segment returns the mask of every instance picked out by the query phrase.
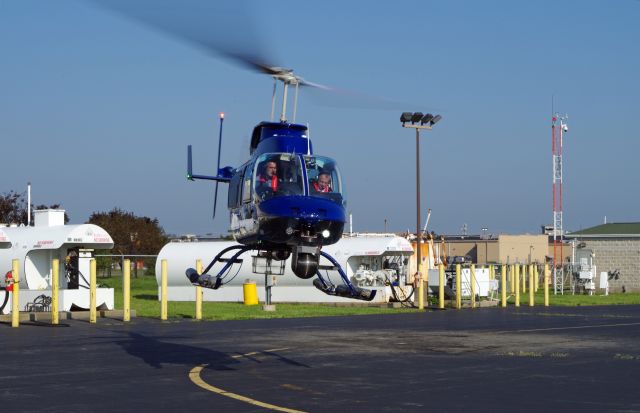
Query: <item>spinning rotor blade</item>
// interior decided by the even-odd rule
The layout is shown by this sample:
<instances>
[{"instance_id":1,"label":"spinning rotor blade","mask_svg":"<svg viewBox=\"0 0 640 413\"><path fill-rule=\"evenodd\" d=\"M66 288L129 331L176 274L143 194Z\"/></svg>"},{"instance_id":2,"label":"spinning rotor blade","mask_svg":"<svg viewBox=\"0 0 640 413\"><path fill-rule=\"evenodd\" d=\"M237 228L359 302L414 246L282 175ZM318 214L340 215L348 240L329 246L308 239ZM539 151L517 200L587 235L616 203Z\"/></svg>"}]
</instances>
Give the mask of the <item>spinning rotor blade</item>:
<instances>
[{"instance_id":1,"label":"spinning rotor blade","mask_svg":"<svg viewBox=\"0 0 640 413\"><path fill-rule=\"evenodd\" d=\"M266 48L260 40L263 36L259 35L259 30L256 26L257 19L253 19L248 11L251 2L240 0L228 1L208 0L91 0L92 2L126 17L134 20L205 50L209 53L221 56L251 70L269 75L286 82L324 89L330 89L325 86L307 81L293 74L293 70L277 66L265 53Z\"/></svg>"}]
</instances>

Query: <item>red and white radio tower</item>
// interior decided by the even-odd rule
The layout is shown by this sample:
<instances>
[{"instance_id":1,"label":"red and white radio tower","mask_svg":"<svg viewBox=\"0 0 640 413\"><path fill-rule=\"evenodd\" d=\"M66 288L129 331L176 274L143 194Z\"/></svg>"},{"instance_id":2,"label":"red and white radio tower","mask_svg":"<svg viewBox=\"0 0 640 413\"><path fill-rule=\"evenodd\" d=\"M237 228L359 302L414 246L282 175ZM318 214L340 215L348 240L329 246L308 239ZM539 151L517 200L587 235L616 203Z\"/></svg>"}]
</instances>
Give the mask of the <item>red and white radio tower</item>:
<instances>
[{"instance_id":1,"label":"red and white radio tower","mask_svg":"<svg viewBox=\"0 0 640 413\"><path fill-rule=\"evenodd\" d=\"M563 255L563 239L564 235L563 226L563 186L562 169L563 143L563 134L568 131L568 127L566 123L567 115L561 116L556 113L552 117L552 143L553 165L553 239L554 246L553 269L554 295L558 293L563 294L564 278ZM559 132L556 134L556 127L559 123Z\"/></svg>"}]
</instances>

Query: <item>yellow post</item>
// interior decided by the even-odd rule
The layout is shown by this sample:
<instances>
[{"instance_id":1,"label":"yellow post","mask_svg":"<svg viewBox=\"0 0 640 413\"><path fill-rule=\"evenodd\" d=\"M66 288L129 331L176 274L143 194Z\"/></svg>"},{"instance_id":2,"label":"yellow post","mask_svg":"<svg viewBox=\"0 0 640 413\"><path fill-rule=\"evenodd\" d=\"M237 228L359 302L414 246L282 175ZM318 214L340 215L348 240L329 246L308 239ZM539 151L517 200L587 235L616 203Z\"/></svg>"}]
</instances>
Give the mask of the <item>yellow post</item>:
<instances>
[{"instance_id":1,"label":"yellow post","mask_svg":"<svg viewBox=\"0 0 640 413\"><path fill-rule=\"evenodd\" d=\"M168 284L167 277L167 259L162 259L161 262L161 320L167 320L168 316L168 305L167 288Z\"/></svg>"},{"instance_id":2,"label":"yellow post","mask_svg":"<svg viewBox=\"0 0 640 413\"><path fill-rule=\"evenodd\" d=\"M534 274L535 288L535 292L537 293L539 286L539 276L538 265L536 264L534 264Z\"/></svg>"},{"instance_id":3,"label":"yellow post","mask_svg":"<svg viewBox=\"0 0 640 413\"><path fill-rule=\"evenodd\" d=\"M52 291L51 312L51 324L55 325L59 324L59 300L58 302L59 294L59 259L52 259L52 272L51 287Z\"/></svg>"},{"instance_id":4,"label":"yellow post","mask_svg":"<svg viewBox=\"0 0 640 413\"><path fill-rule=\"evenodd\" d=\"M460 264L456 264L456 307L457 309L461 309L461 268Z\"/></svg>"},{"instance_id":5,"label":"yellow post","mask_svg":"<svg viewBox=\"0 0 640 413\"><path fill-rule=\"evenodd\" d=\"M515 268L515 272L514 276L515 282L514 281L515 289L515 306L518 307L520 306L520 287L519 289L520 283L520 275L519 271L520 269L520 265L516 263Z\"/></svg>"},{"instance_id":6,"label":"yellow post","mask_svg":"<svg viewBox=\"0 0 640 413\"><path fill-rule=\"evenodd\" d=\"M489 265L489 272L490 280L494 280L495 278L495 272L494 265Z\"/></svg>"},{"instance_id":7,"label":"yellow post","mask_svg":"<svg viewBox=\"0 0 640 413\"><path fill-rule=\"evenodd\" d=\"M124 260L123 277L123 322L129 322L130 320L130 271L131 265L129 259Z\"/></svg>"},{"instance_id":8,"label":"yellow post","mask_svg":"<svg viewBox=\"0 0 640 413\"><path fill-rule=\"evenodd\" d=\"M514 273L515 275L515 268L513 264L511 266L510 264L509 275L509 282L511 294L514 294L515 292L514 277L515 279Z\"/></svg>"},{"instance_id":9,"label":"yellow post","mask_svg":"<svg viewBox=\"0 0 640 413\"><path fill-rule=\"evenodd\" d=\"M19 327L20 323L19 298L19 283L20 279L19 272L19 266L20 268L19 260L13 258L12 265L13 288L12 295L12 327Z\"/></svg>"},{"instance_id":10,"label":"yellow post","mask_svg":"<svg viewBox=\"0 0 640 413\"><path fill-rule=\"evenodd\" d=\"M441 263L439 266L439 288L438 292L439 302L439 307L440 309L444 309L445 305L444 290L445 278L445 269L443 264Z\"/></svg>"},{"instance_id":11,"label":"yellow post","mask_svg":"<svg viewBox=\"0 0 640 413\"><path fill-rule=\"evenodd\" d=\"M195 320L202 320L202 308L203 292L202 287L198 285L195 288L195 301L196 305L195 314ZM203 266L202 262L199 258L196 262L196 270L198 274L201 274L203 270Z\"/></svg>"},{"instance_id":12,"label":"yellow post","mask_svg":"<svg viewBox=\"0 0 640 413\"><path fill-rule=\"evenodd\" d=\"M96 323L97 319L96 304L96 289L97 285L96 276L96 260L91 258L90 263L90 301L89 305L90 309L90 318L89 323Z\"/></svg>"},{"instance_id":13,"label":"yellow post","mask_svg":"<svg viewBox=\"0 0 640 413\"><path fill-rule=\"evenodd\" d=\"M475 266L473 263L470 268L470 279L471 301L471 308L475 308L476 304L476 288L475 283L476 285L475 278L476 280L475 271Z\"/></svg>"},{"instance_id":14,"label":"yellow post","mask_svg":"<svg viewBox=\"0 0 640 413\"><path fill-rule=\"evenodd\" d=\"M550 277L548 264L545 264L544 267L544 306L549 306L549 275Z\"/></svg>"},{"instance_id":15,"label":"yellow post","mask_svg":"<svg viewBox=\"0 0 640 413\"><path fill-rule=\"evenodd\" d=\"M535 303L535 299L534 295L535 291L535 278L534 265L530 263L529 268L529 307L533 307Z\"/></svg>"},{"instance_id":16,"label":"yellow post","mask_svg":"<svg viewBox=\"0 0 640 413\"><path fill-rule=\"evenodd\" d=\"M506 274L507 266L503 264L501 267L501 304L502 308L507 306L506 278Z\"/></svg>"},{"instance_id":17,"label":"yellow post","mask_svg":"<svg viewBox=\"0 0 640 413\"><path fill-rule=\"evenodd\" d=\"M523 264L521 269L522 281L522 286L521 291L523 294L526 293L527 289L527 268L526 264Z\"/></svg>"}]
</instances>

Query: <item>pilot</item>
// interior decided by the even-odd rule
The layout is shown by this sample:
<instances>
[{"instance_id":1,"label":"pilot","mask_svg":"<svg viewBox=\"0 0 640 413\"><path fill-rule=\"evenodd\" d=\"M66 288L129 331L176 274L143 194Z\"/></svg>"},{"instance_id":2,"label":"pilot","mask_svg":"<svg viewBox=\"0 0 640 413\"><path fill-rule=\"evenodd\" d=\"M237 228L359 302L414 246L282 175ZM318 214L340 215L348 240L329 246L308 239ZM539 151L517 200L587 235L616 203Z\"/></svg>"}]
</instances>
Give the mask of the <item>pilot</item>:
<instances>
[{"instance_id":1,"label":"pilot","mask_svg":"<svg viewBox=\"0 0 640 413\"><path fill-rule=\"evenodd\" d=\"M264 192L268 189L275 192L278 188L277 165L275 161L267 161L264 167L263 174L260 175L258 179L259 180L258 189Z\"/></svg>"},{"instance_id":2,"label":"pilot","mask_svg":"<svg viewBox=\"0 0 640 413\"><path fill-rule=\"evenodd\" d=\"M317 180L312 182L312 188L315 192L326 193L333 191L330 186L331 182L331 177L329 173L323 171L318 174Z\"/></svg>"}]
</instances>

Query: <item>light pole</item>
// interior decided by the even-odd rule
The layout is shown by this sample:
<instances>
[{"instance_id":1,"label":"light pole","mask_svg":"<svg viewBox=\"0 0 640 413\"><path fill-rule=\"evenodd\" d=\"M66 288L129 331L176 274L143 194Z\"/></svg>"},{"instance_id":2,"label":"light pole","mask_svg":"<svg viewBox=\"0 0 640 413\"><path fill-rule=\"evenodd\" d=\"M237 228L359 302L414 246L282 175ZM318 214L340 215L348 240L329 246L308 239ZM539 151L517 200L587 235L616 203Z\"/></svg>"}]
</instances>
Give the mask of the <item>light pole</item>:
<instances>
[{"instance_id":1,"label":"light pole","mask_svg":"<svg viewBox=\"0 0 640 413\"><path fill-rule=\"evenodd\" d=\"M416 273L414 279L418 281L419 309L424 309L424 285L420 270L422 262L421 257L421 236L420 231L421 227L420 222L420 159L419 136L421 129L431 130L433 125L443 118L439 115L428 114L424 115L420 112L403 112L400 118L403 128L414 128L416 132L416 264Z\"/></svg>"}]
</instances>

